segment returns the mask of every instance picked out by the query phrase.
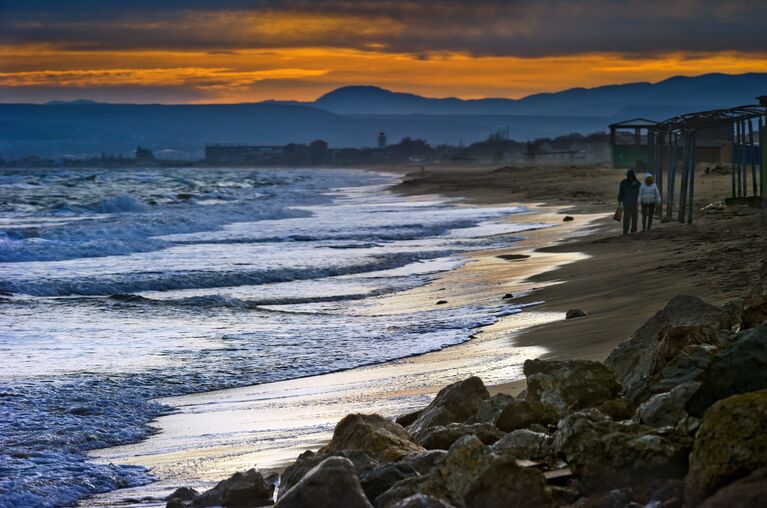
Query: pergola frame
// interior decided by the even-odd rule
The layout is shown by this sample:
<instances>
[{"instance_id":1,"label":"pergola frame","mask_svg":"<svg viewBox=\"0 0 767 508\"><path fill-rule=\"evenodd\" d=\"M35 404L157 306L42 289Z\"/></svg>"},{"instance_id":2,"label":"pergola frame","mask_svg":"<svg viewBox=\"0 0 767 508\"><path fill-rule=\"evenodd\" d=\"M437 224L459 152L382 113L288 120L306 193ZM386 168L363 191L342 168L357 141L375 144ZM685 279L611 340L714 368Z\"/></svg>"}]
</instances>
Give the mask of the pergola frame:
<instances>
[{"instance_id":1,"label":"pergola frame","mask_svg":"<svg viewBox=\"0 0 767 508\"><path fill-rule=\"evenodd\" d=\"M676 203L678 222L693 222L696 156L696 133L701 130L724 125L732 125L732 197L749 197L748 168L751 168L751 196L761 196L764 201L767 171L762 162L756 159L755 138L764 139L763 135L767 121L767 105L748 105L731 108L706 111L680 115L659 123L649 128L648 138L650 171L656 176L658 188L664 192L664 163L668 180L665 192L666 200L666 216L672 218ZM675 199L677 170L679 170L680 182L678 192L678 204ZM663 146L667 146L667 161L663 160ZM678 160L677 153L680 146L682 147L682 158ZM663 210L660 206L658 210L659 215L663 215Z\"/></svg>"}]
</instances>

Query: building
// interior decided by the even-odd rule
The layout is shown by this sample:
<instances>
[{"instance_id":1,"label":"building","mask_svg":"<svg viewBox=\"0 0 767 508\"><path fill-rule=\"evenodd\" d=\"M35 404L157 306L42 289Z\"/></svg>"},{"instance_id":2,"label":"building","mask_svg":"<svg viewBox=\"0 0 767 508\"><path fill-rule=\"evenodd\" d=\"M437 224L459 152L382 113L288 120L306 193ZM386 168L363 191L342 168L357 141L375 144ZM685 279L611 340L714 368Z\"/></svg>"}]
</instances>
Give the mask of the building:
<instances>
[{"instance_id":1,"label":"building","mask_svg":"<svg viewBox=\"0 0 767 508\"><path fill-rule=\"evenodd\" d=\"M610 146L611 158L613 167L618 169L635 168L646 168L649 161L648 133L650 128L655 126L658 122L642 118L636 118L626 121L610 124Z\"/></svg>"},{"instance_id":2,"label":"building","mask_svg":"<svg viewBox=\"0 0 767 508\"><path fill-rule=\"evenodd\" d=\"M138 146L135 151L135 159L137 163L152 163L156 161L154 154L150 149Z\"/></svg>"},{"instance_id":3,"label":"building","mask_svg":"<svg viewBox=\"0 0 767 508\"><path fill-rule=\"evenodd\" d=\"M277 159L281 159L285 148L277 146L262 146L245 144L227 143L216 143L205 145L205 159L208 164L241 165L263 163L268 163Z\"/></svg>"},{"instance_id":4,"label":"building","mask_svg":"<svg viewBox=\"0 0 767 508\"><path fill-rule=\"evenodd\" d=\"M377 139L377 147L380 148L386 148L387 146L387 137L385 133L386 132L381 131L378 136Z\"/></svg>"}]
</instances>

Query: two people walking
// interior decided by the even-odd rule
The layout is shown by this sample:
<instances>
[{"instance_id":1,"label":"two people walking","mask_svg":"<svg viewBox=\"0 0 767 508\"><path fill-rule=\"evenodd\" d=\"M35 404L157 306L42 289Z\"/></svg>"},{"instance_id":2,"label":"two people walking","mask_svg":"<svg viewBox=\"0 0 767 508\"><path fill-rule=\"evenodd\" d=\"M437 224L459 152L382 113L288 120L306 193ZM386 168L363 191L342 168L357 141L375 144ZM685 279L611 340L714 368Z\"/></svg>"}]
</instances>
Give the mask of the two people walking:
<instances>
[{"instance_id":1,"label":"two people walking","mask_svg":"<svg viewBox=\"0 0 767 508\"><path fill-rule=\"evenodd\" d=\"M647 231L651 230L655 208L661 201L661 196L652 174L646 174L644 184L637 180L634 170L629 169L626 174L626 178L619 185L618 203L623 211L623 235L636 232L638 227L638 214L640 207L642 214L642 230Z\"/></svg>"}]
</instances>

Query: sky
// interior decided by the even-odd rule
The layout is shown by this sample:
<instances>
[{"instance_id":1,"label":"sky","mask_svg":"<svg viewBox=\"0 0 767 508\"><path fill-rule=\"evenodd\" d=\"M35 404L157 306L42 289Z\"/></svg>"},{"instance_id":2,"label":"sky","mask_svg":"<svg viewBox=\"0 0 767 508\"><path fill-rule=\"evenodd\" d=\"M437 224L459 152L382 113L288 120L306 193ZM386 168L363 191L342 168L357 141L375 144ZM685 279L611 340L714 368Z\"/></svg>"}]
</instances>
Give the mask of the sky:
<instances>
[{"instance_id":1,"label":"sky","mask_svg":"<svg viewBox=\"0 0 767 508\"><path fill-rule=\"evenodd\" d=\"M713 72L732 73L767 72L767 0L591 0L575 1L553 0L402 0L214 0L0 0L0 102L38 102L85 99L113 102L164 103L227 103L269 100L311 100L342 85L371 85L433 97L518 97L570 88L643 81L656 82L675 75L698 75Z\"/></svg>"}]
</instances>

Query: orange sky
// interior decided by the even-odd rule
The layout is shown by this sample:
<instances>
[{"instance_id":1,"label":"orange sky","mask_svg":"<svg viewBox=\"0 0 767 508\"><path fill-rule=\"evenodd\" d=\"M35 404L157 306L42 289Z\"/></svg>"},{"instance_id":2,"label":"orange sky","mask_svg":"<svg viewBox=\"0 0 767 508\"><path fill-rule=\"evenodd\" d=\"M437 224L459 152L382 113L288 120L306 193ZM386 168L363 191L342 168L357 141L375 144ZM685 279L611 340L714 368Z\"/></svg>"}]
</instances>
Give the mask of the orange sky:
<instances>
[{"instance_id":1,"label":"orange sky","mask_svg":"<svg viewBox=\"0 0 767 508\"><path fill-rule=\"evenodd\" d=\"M86 98L91 90L124 87L176 87L190 92L188 98L178 102L243 102L273 99L310 100L337 87L352 84L374 84L386 88L429 96L455 96L465 98L494 97L521 97L532 93L554 91L578 86L591 87L606 84L661 80L674 75L695 75L713 72L733 73L767 72L767 53L760 55L731 52L700 54L673 53L641 58L602 53L551 57L472 56L458 53L442 53L425 57L408 54L326 48L297 48L266 50L243 50L212 53L200 51L115 50L103 51L63 50L39 47L0 47L0 58L11 71L0 71L0 86L9 89L48 88L67 89Z\"/></svg>"},{"instance_id":2,"label":"orange sky","mask_svg":"<svg viewBox=\"0 0 767 508\"><path fill-rule=\"evenodd\" d=\"M672 76L723 73L767 72L767 43L763 22L767 14L767 6L743 0L715 4L701 0L587 0L575 3L558 0L444 0L438 4L408 0L372 1L317 0L247 1L235 0L170 2L142 0L127 2L29 0L0 2L0 102L42 102L53 99L87 98L117 102L238 102L274 99L310 100L343 85L371 85L434 97L520 97L539 92L641 81L658 81Z\"/></svg>"}]
</instances>

